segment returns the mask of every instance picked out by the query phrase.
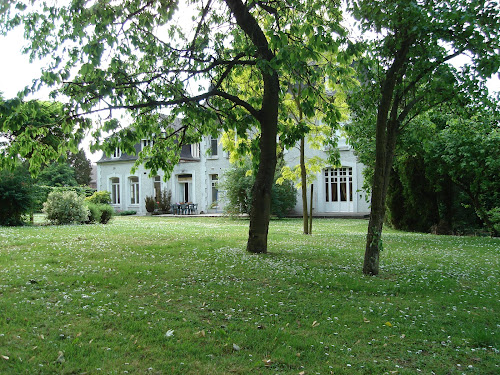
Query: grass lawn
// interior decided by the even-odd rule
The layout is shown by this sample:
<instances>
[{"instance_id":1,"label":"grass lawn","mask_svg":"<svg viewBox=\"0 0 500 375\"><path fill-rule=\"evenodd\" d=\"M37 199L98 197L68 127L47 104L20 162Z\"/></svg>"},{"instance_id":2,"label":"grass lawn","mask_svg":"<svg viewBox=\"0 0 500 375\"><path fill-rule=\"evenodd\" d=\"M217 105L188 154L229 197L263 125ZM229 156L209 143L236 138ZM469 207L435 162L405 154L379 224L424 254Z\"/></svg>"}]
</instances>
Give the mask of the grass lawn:
<instances>
[{"instance_id":1,"label":"grass lawn","mask_svg":"<svg viewBox=\"0 0 500 375\"><path fill-rule=\"evenodd\" d=\"M500 239L444 236L385 231L380 277L363 277L361 270L367 220L316 220L313 236L301 235L302 220L271 221L268 255L250 255L245 252L248 221L221 218L116 217L107 225L0 228L0 374L391 374L500 374Z\"/></svg>"}]
</instances>

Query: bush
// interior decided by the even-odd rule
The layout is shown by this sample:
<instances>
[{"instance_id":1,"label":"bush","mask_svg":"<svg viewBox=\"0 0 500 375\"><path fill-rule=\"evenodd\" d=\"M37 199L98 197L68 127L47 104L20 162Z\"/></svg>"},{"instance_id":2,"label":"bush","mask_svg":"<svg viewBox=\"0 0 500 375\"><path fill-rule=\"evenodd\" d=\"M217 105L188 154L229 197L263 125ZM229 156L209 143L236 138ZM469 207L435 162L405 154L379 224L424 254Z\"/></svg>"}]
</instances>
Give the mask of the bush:
<instances>
[{"instance_id":1,"label":"bush","mask_svg":"<svg viewBox=\"0 0 500 375\"><path fill-rule=\"evenodd\" d=\"M89 203L87 201L87 206L89 213L88 218L85 222L89 224L93 223L97 223L106 224L110 220L114 213L113 207L107 204L103 204ZM135 215L135 210L134 213Z\"/></svg>"},{"instance_id":2,"label":"bush","mask_svg":"<svg viewBox=\"0 0 500 375\"><path fill-rule=\"evenodd\" d=\"M88 219L85 223L90 224L97 222L99 222L101 217L101 210L98 204L92 203L87 203L88 213Z\"/></svg>"},{"instance_id":3,"label":"bush","mask_svg":"<svg viewBox=\"0 0 500 375\"><path fill-rule=\"evenodd\" d=\"M52 191L43 206L43 210L46 214L48 219L51 223L59 225L63 224L84 223L89 220L89 210L84 203L84 198L78 195L73 191Z\"/></svg>"},{"instance_id":4,"label":"bush","mask_svg":"<svg viewBox=\"0 0 500 375\"><path fill-rule=\"evenodd\" d=\"M106 191L96 191L89 197L85 198L86 201L90 203L97 204L110 204L111 202L111 196L110 192Z\"/></svg>"},{"instance_id":5,"label":"bush","mask_svg":"<svg viewBox=\"0 0 500 375\"><path fill-rule=\"evenodd\" d=\"M282 184L274 184L272 188L271 205L271 212L275 215L281 218L285 217L295 207L297 200L297 192L294 186L292 181L288 180L284 180Z\"/></svg>"},{"instance_id":6,"label":"bush","mask_svg":"<svg viewBox=\"0 0 500 375\"><path fill-rule=\"evenodd\" d=\"M246 172L251 168L251 164L248 162L242 166L234 166L226 171L219 186L224 192L225 205L223 210L228 214L232 215L244 213L249 214L251 209L252 197L251 193L255 179L254 175L250 175ZM280 175L277 171L275 176L271 194L271 213L281 218L287 215L294 207L296 203L296 190L291 181L285 180L281 185L275 183Z\"/></svg>"},{"instance_id":7,"label":"bush","mask_svg":"<svg viewBox=\"0 0 500 375\"><path fill-rule=\"evenodd\" d=\"M171 209L171 192L170 190L168 191L164 189L160 195L159 199L158 206L159 211L166 213L169 213Z\"/></svg>"},{"instance_id":8,"label":"bush","mask_svg":"<svg viewBox=\"0 0 500 375\"><path fill-rule=\"evenodd\" d=\"M119 212L120 217L121 216L125 216L134 215L138 212L134 210L127 210Z\"/></svg>"},{"instance_id":9,"label":"bush","mask_svg":"<svg viewBox=\"0 0 500 375\"><path fill-rule=\"evenodd\" d=\"M150 196L146 196L145 201L145 203L146 211L150 213L154 212L156 204L155 200L154 198Z\"/></svg>"},{"instance_id":10,"label":"bush","mask_svg":"<svg viewBox=\"0 0 500 375\"><path fill-rule=\"evenodd\" d=\"M0 171L0 225L9 226L23 225L23 220L22 216L31 212L34 204L33 191L32 189L31 178L27 170L20 166L13 171L4 170Z\"/></svg>"},{"instance_id":11,"label":"bush","mask_svg":"<svg viewBox=\"0 0 500 375\"><path fill-rule=\"evenodd\" d=\"M114 214L114 210L112 206L108 205L102 205L101 210L102 208L102 211L100 219L100 223L103 224L107 224Z\"/></svg>"}]
</instances>

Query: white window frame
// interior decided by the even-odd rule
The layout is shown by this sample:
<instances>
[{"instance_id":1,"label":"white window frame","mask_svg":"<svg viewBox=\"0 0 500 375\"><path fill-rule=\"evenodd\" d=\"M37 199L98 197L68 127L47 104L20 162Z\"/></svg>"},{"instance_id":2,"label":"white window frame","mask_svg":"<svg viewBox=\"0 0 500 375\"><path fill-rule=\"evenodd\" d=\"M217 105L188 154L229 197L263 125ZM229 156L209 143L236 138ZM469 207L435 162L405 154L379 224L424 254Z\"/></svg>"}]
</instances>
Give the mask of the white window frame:
<instances>
[{"instance_id":1,"label":"white window frame","mask_svg":"<svg viewBox=\"0 0 500 375\"><path fill-rule=\"evenodd\" d=\"M140 199L139 192L140 194L139 185L139 177L137 176L131 176L129 177L130 195L130 204L133 205L139 205Z\"/></svg>"},{"instance_id":2,"label":"white window frame","mask_svg":"<svg viewBox=\"0 0 500 375\"><path fill-rule=\"evenodd\" d=\"M120 205L121 201L120 186L120 178L118 177L112 177L110 178L111 192L111 204L116 205Z\"/></svg>"},{"instance_id":3,"label":"white window frame","mask_svg":"<svg viewBox=\"0 0 500 375\"><path fill-rule=\"evenodd\" d=\"M219 153L218 152L218 139L219 138L210 136L209 139L209 143L210 157L214 158L218 158ZM215 154L214 152L215 149ZM215 148L214 146L215 144Z\"/></svg>"},{"instance_id":4,"label":"white window frame","mask_svg":"<svg viewBox=\"0 0 500 375\"><path fill-rule=\"evenodd\" d=\"M153 147L154 143L154 140L144 139L142 139L141 142L141 150L145 150L144 149L149 147L149 148Z\"/></svg>"},{"instance_id":5,"label":"white window frame","mask_svg":"<svg viewBox=\"0 0 500 375\"><path fill-rule=\"evenodd\" d=\"M120 158L121 156L121 149L118 147L116 147L112 155L112 158Z\"/></svg>"},{"instance_id":6,"label":"white window frame","mask_svg":"<svg viewBox=\"0 0 500 375\"><path fill-rule=\"evenodd\" d=\"M196 144L191 144L191 156L194 158L200 158L200 144L198 143L194 143Z\"/></svg>"}]
</instances>

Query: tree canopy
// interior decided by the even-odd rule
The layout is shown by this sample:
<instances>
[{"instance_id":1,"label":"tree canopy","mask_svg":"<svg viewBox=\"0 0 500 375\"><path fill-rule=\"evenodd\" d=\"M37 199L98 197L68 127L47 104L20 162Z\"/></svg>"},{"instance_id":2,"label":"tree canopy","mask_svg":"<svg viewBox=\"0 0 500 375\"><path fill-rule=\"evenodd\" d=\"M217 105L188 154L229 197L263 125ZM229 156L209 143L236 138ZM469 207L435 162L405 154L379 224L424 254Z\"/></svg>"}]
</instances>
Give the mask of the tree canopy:
<instances>
[{"instance_id":1,"label":"tree canopy","mask_svg":"<svg viewBox=\"0 0 500 375\"><path fill-rule=\"evenodd\" d=\"M76 151L90 123L83 118L71 119L67 114L67 110L63 104L55 102L48 102L35 100L23 101L17 98L4 101L0 96L0 169L7 168L13 169L19 160L27 160L29 164L29 170L35 176L44 165L50 164L70 150Z\"/></svg>"},{"instance_id":2,"label":"tree canopy","mask_svg":"<svg viewBox=\"0 0 500 375\"><path fill-rule=\"evenodd\" d=\"M182 144L198 142L203 134L215 134L220 129L235 129L242 137L250 129L258 129L259 135L251 145L259 165L253 190L254 209L251 214L248 249L253 252L265 252L267 248L267 233L270 211L271 189L276 161L276 140L278 133L278 111L281 98L289 87L283 80L292 75L304 80L325 76L317 71L319 66L310 62L325 61L321 56L327 51L338 50L343 40L344 30L339 26L341 14L338 1L325 2L317 0L291 1L194 0L186 2L158 0L126 0L118 2L74 0L62 5L58 2L18 0L12 2L3 13L4 31L22 24L30 44L27 49L32 58L51 57L52 61L32 89L45 84L54 88L53 96L68 96L73 116L96 113L108 116L94 132L95 144L109 153L117 147L128 153L134 153L134 144L144 138L156 140L153 147L140 152L136 165L143 164L154 174L160 167L168 174L179 159L179 149ZM319 91L311 91L302 104L306 108L313 108ZM120 110L127 110L132 122L128 127L117 118ZM335 77L334 65L326 62L320 68ZM173 126L175 118L181 118L180 126ZM335 111L330 111L328 116L336 116ZM252 77L248 82L240 77Z\"/></svg>"}]
</instances>

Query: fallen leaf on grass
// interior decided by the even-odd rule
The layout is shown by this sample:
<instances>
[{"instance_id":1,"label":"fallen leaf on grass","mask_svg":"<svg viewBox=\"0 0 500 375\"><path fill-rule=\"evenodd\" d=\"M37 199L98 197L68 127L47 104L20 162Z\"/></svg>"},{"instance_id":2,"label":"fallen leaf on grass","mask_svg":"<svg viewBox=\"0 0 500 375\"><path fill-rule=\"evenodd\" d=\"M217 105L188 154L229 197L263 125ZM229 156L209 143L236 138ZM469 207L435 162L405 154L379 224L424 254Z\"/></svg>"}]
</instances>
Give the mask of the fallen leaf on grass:
<instances>
[{"instance_id":1,"label":"fallen leaf on grass","mask_svg":"<svg viewBox=\"0 0 500 375\"><path fill-rule=\"evenodd\" d=\"M171 330L171 329L167 331L165 335L166 337L170 337L174 335L174 330Z\"/></svg>"},{"instance_id":2,"label":"fallen leaf on grass","mask_svg":"<svg viewBox=\"0 0 500 375\"><path fill-rule=\"evenodd\" d=\"M371 321L369 320L365 317L363 317L363 319L365 323L369 323Z\"/></svg>"},{"instance_id":3,"label":"fallen leaf on grass","mask_svg":"<svg viewBox=\"0 0 500 375\"><path fill-rule=\"evenodd\" d=\"M4 355L1 355L1 358L5 360L9 360L9 357Z\"/></svg>"},{"instance_id":4,"label":"fallen leaf on grass","mask_svg":"<svg viewBox=\"0 0 500 375\"><path fill-rule=\"evenodd\" d=\"M233 343L233 349L236 351L240 351L241 349L237 344Z\"/></svg>"},{"instance_id":5,"label":"fallen leaf on grass","mask_svg":"<svg viewBox=\"0 0 500 375\"><path fill-rule=\"evenodd\" d=\"M206 335L205 330L200 330L202 331L195 332L195 335L199 337L206 337Z\"/></svg>"},{"instance_id":6,"label":"fallen leaf on grass","mask_svg":"<svg viewBox=\"0 0 500 375\"><path fill-rule=\"evenodd\" d=\"M392 327L392 325L388 320L386 323L383 324L389 327Z\"/></svg>"},{"instance_id":7,"label":"fallen leaf on grass","mask_svg":"<svg viewBox=\"0 0 500 375\"><path fill-rule=\"evenodd\" d=\"M273 362L272 363L271 359L264 359L263 361L265 366L268 367L270 367L271 366Z\"/></svg>"},{"instance_id":8,"label":"fallen leaf on grass","mask_svg":"<svg viewBox=\"0 0 500 375\"><path fill-rule=\"evenodd\" d=\"M315 321L312 323L312 327L316 327L319 326L320 322L319 324L317 321Z\"/></svg>"}]
</instances>

